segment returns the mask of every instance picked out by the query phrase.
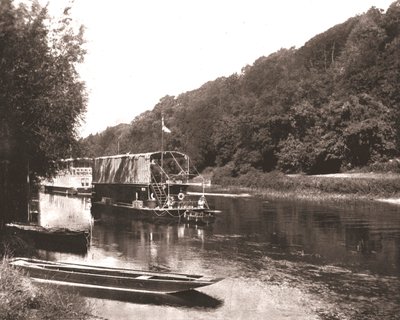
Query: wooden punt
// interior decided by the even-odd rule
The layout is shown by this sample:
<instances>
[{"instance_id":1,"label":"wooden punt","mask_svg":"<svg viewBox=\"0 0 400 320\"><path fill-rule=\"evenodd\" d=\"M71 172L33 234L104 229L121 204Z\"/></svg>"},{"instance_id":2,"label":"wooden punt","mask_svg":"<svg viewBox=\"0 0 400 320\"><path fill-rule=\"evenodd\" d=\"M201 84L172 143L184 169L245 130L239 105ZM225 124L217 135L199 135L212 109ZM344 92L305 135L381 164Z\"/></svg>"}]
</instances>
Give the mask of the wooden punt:
<instances>
[{"instance_id":1,"label":"wooden punt","mask_svg":"<svg viewBox=\"0 0 400 320\"><path fill-rule=\"evenodd\" d=\"M186 291L213 284L223 279L220 278L212 278L199 275L194 275L174 273L167 273L105 267L59 262L54 262L36 259L20 258L12 258L9 263L29 275L34 281L59 285L64 285L87 288L109 289L114 291L135 292L172 293Z\"/></svg>"}]
</instances>

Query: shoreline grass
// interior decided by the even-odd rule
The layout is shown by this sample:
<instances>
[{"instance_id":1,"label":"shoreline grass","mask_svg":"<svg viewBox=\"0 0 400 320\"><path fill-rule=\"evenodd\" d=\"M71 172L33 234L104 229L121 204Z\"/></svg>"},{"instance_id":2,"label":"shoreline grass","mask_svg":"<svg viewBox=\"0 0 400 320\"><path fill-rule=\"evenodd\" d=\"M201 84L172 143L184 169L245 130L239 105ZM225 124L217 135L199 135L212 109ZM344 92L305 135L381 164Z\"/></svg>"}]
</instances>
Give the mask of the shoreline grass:
<instances>
[{"instance_id":1,"label":"shoreline grass","mask_svg":"<svg viewBox=\"0 0 400 320\"><path fill-rule=\"evenodd\" d=\"M35 320L48 319L87 319L96 318L91 315L91 307L87 300L76 294L68 293L55 286L34 284L29 277L10 265L8 257L17 256L33 256L35 251L26 239L11 234L4 230L0 234L0 320L8 320L31 319Z\"/></svg>"},{"instance_id":2,"label":"shoreline grass","mask_svg":"<svg viewBox=\"0 0 400 320\"><path fill-rule=\"evenodd\" d=\"M290 199L320 201L321 200L344 201L367 200L378 200L383 201L390 200L391 203L397 203L396 199L400 199L400 174L392 174L384 175L380 174L356 175L321 175L317 176L297 175L287 175L276 172L268 173L250 172L246 174L238 177L217 177L213 179L219 186L213 186L213 191L247 192L258 197L269 199Z\"/></svg>"},{"instance_id":3,"label":"shoreline grass","mask_svg":"<svg viewBox=\"0 0 400 320\"><path fill-rule=\"evenodd\" d=\"M28 276L25 275L13 267L9 265L8 258L4 257L0 263L0 319L4 320L35 319L91 319L91 308L87 301L78 295L62 292L56 287L45 285L34 285Z\"/></svg>"}]
</instances>

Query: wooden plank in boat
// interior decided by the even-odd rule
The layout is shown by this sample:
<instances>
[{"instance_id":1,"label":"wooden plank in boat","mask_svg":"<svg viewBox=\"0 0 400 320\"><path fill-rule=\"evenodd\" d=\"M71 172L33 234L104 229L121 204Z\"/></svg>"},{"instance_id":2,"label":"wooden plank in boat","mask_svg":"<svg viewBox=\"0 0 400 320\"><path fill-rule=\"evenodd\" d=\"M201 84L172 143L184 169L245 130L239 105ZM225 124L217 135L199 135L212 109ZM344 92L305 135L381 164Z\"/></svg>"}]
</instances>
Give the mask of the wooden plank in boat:
<instances>
[{"instance_id":1,"label":"wooden plank in boat","mask_svg":"<svg viewBox=\"0 0 400 320\"><path fill-rule=\"evenodd\" d=\"M141 275L135 278L137 279L141 279L146 280L151 278L153 276L145 275Z\"/></svg>"}]
</instances>

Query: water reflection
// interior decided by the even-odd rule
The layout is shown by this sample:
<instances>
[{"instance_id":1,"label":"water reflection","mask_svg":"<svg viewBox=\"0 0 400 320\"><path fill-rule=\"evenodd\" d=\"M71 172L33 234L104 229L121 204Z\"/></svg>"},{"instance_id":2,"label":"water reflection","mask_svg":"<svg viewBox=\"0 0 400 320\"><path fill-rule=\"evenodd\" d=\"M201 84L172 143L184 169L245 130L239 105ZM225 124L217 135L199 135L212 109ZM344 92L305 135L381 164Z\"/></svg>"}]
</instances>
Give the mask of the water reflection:
<instances>
[{"instance_id":1,"label":"water reflection","mask_svg":"<svg viewBox=\"0 0 400 320\"><path fill-rule=\"evenodd\" d=\"M76 230L91 230L92 220L90 209L91 205L89 197L73 197L61 195L57 195L44 193L39 193L39 209L38 224L43 227L62 228L66 228Z\"/></svg>"},{"instance_id":2,"label":"water reflection","mask_svg":"<svg viewBox=\"0 0 400 320\"><path fill-rule=\"evenodd\" d=\"M74 253L81 255L85 255L90 245L90 239L93 222L90 212L90 198L72 198L67 196L39 193L39 194L31 211L30 220L33 226L37 225L40 232L30 233L29 236L37 249L46 251Z\"/></svg>"},{"instance_id":3,"label":"water reflection","mask_svg":"<svg viewBox=\"0 0 400 320\"><path fill-rule=\"evenodd\" d=\"M292 260L310 260L316 263L331 263L355 266L383 274L395 275L400 273L400 212L397 207L386 204L367 203L347 204L344 208L339 205L319 205L295 202L270 202L253 199L242 199L212 198L213 205L223 210L213 225L201 227L183 224L156 224L135 220L128 215L115 215L99 211L94 226L91 215L89 198L74 198L58 195L40 194L38 224L43 227L64 228L75 230L92 230L94 251L98 249L129 259L137 259L150 265L169 265L177 246L185 245L188 251L192 250L194 241L197 249L211 248L215 243L223 241L251 247L271 256Z\"/></svg>"},{"instance_id":4,"label":"water reflection","mask_svg":"<svg viewBox=\"0 0 400 320\"><path fill-rule=\"evenodd\" d=\"M369 202L365 203L360 202L352 204L331 204L319 205L297 202L263 202L252 199L237 199L228 203L223 198L216 198L216 207L229 207L229 210L224 210L214 228L214 235L239 235L248 244L262 245L264 252L272 256L281 256L285 259L294 260L299 260L350 266L355 268L369 270L380 274L391 275L398 275L400 271L400 211L397 207L389 205Z\"/></svg>"},{"instance_id":5,"label":"water reflection","mask_svg":"<svg viewBox=\"0 0 400 320\"><path fill-rule=\"evenodd\" d=\"M97 304L99 315L112 319L129 318L132 313L145 318L156 318L171 310L166 306L200 307L203 311L174 310L172 318L203 318L207 315L219 318L237 318L241 316L250 318L297 319L321 318L332 319L350 318L355 319L389 319L400 311L400 211L396 206L369 202L312 204L307 202L275 201L270 202L253 199L209 198L211 205L222 210L213 225L202 227L179 224L156 224L133 219L128 215L120 215L98 212L92 228L92 242L84 256L62 252L39 251L41 257L51 260L58 260L96 264L104 266L192 273L225 278L225 280L204 289L204 296L198 292L200 298L191 297L185 302L153 297L125 297L95 293L85 295L104 299ZM40 222L48 225L85 226L90 219L90 203L85 200L48 195L44 208L46 213L41 209Z\"/></svg>"},{"instance_id":6,"label":"water reflection","mask_svg":"<svg viewBox=\"0 0 400 320\"><path fill-rule=\"evenodd\" d=\"M156 225L151 223L139 221L125 217L124 219L116 218L108 214L104 214L101 219L95 222L92 235L93 244L90 250L90 254L92 258L101 254L103 250L107 251L108 257L123 257L123 260L133 261L136 267L145 267L152 270L171 270L177 265L185 260L185 255L192 250L189 246L181 247L188 238L204 245L206 230L200 227L195 227L186 224L178 225ZM121 261L115 261L116 266L120 265Z\"/></svg>"}]
</instances>

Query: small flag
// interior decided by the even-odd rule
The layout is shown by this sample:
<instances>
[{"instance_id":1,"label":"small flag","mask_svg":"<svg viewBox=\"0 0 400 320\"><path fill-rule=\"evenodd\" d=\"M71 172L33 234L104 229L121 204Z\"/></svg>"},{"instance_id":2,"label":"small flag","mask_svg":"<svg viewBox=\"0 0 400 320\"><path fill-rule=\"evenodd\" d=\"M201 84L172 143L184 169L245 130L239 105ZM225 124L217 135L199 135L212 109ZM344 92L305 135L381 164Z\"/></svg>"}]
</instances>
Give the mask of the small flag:
<instances>
[{"instance_id":1,"label":"small flag","mask_svg":"<svg viewBox=\"0 0 400 320\"><path fill-rule=\"evenodd\" d=\"M162 131L167 133L171 133L171 130L164 125L164 118L162 115Z\"/></svg>"}]
</instances>

